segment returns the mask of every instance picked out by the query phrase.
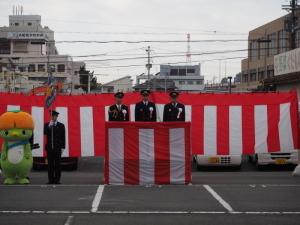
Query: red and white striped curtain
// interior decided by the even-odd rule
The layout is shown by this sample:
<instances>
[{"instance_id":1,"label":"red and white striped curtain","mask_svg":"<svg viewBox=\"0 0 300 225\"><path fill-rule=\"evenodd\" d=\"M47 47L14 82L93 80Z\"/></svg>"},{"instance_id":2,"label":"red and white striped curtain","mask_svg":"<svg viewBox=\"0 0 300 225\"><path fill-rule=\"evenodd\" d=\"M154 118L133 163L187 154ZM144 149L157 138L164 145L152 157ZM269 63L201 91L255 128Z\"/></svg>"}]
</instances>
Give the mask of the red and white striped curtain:
<instances>
[{"instance_id":1,"label":"red and white striped curtain","mask_svg":"<svg viewBox=\"0 0 300 225\"><path fill-rule=\"evenodd\" d=\"M135 123L131 122L120 123L116 122L106 123L106 137L105 172L105 183L118 185L129 184L134 185L157 184L188 184L191 180L191 163L190 134L190 123L147 123L139 122Z\"/></svg>"},{"instance_id":2,"label":"red and white striped curtain","mask_svg":"<svg viewBox=\"0 0 300 225\"><path fill-rule=\"evenodd\" d=\"M186 121L191 123L191 145L193 154L217 155L236 154L252 154L256 152L281 152L299 149L298 102L296 92L281 93L229 94L214 94L182 93L178 100L186 105ZM58 119L66 125L66 149L62 156L95 156L104 155L105 149L105 121L107 121L107 110L110 104L114 104L114 94L100 94L96 95L64 96L58 96L53 106L60 114ZM44 109L44 97L40 96L0 93L0 113L13 109L21 109L32 114L35 122L34 141L40 144L41 148L33 151L33 156L46 156L43 148L45 144L43 133L43 124L50 120L49 112ZM168 103L169 99L168 93L151 93L151 100L156 103L158 115L156 121L161 122L164 104ZM140 101L140 93L125 93L124 104L130 105L130 120L134 121L134 111L135 103Z\"/></svg>"}]
</instances>

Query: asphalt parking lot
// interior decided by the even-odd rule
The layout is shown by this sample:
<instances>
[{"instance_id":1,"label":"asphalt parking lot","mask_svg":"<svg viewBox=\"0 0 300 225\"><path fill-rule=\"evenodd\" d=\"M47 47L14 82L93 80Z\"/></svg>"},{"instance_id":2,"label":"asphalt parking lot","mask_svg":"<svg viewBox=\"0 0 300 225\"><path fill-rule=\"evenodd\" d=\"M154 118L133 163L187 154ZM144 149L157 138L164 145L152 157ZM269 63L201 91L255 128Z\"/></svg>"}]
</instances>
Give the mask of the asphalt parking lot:
<instances>
[{"instance_id":1,"label":"asphalt parking lot","mask_svg":"<svg viewBox=\"0 0 300 225\"><path fill-rule=\"evenodd\" d=\"M263 224L300 224L300 178L291 176L293 168L268 168L264 171L257 171L253 165L244 162L241 171L230 169L211 169L207 168L200 171L193 168L193 184L184 186L104 186L102 180L103 171L101 158L80 159L78 171L68 171L63 173L62 180L62 185L45 185L47 178L46 171L34 171L30 174L31 184L26 186L0 186L0 224L6 225L17 224L23 225L32 224L56 225L61 224L71 225L80 224L88 225L97 224L170 224Z\"/></svg>"}]
</instances>

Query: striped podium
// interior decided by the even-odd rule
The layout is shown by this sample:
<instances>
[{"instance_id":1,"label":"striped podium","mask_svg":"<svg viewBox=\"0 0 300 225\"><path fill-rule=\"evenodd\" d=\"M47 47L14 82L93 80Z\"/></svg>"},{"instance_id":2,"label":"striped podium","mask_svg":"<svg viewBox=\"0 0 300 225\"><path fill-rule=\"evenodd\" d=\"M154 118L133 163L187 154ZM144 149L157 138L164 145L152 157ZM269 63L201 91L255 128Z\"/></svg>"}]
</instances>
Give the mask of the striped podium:
<instances>
[{"instance_id":1,"label":"striped podium","mask_svg":"<svg viewBox=\"0 0 300 225\"><path fill-rule=\"evenodd\" d=\"M115 185L134 185L187 184L191 182L191 158L190 135L190 123L186 122L173 122L169 123L155 122L106 122L106 139L105 170L105 183Z\"/></svg>"}]
</instances>

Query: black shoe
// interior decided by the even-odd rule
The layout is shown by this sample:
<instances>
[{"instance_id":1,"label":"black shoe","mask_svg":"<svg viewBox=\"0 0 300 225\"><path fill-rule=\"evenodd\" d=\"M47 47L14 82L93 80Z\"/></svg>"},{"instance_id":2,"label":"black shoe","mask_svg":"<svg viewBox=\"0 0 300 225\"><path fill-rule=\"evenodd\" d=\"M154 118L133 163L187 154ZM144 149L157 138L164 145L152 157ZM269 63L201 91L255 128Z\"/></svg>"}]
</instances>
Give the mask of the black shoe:
<instances>
[{"instance_id":1,"label":"black shoe","mask_svg":"<svg viewBox=\"0 0 300 225\"><path fill-rule=\"evenodd\" d=\"M50 182L45 183L49 185L50 184L54 184L54 182L52 182L48 181Z\"/></svg>"},{"instance_id":2,"label":"black shoe","mask_svg":"<svg viewBox=\"0 0 300 225\"><path fill-rule=\"evenodd\" d=\"M53 183L55 184L62 184L58 181L57 181L55 182Z\"/></svg>"}]
</instances>

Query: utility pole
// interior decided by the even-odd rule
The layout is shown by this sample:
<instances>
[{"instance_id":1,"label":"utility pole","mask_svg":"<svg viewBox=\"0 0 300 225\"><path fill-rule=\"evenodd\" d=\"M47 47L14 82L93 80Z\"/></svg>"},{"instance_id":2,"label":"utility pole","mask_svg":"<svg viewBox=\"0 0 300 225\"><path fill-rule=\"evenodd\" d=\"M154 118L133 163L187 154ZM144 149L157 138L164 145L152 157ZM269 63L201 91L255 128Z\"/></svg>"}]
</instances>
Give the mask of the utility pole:
<instances>
[{"instance_id":1,"label":"utility pole","mask_svg":"<svg viewBox=\"0 0 300 225\"><path fill-rule=\"evenodd\" d=\"M298 0L291 0L289 5L283 5L282 8L283 9L289 12L290 12L290 14L285 22L285 30L289 32L290 34L290 49L295 49L296 47L295 38L296 40L296 32L299 28L298 23L298 18L296 14L296 11L299 10Z\"/></svg>"},{"instance_id":2,"label":"utility pole","mask_svg":"<svg viewBox=\"0 0 300 225\"><path fill-rule=\"evenodd\" d=\"M151 87L150 86L150 69L152 68L152 64L150 63L150 59L151 53L150 46L148 46L147 50L146 48L147 56L148 60L146 66L148 72L147 76L148 74L148 79L147 77L148 82L147 87L149 91Z\"/></svg>"}]
</instances>

